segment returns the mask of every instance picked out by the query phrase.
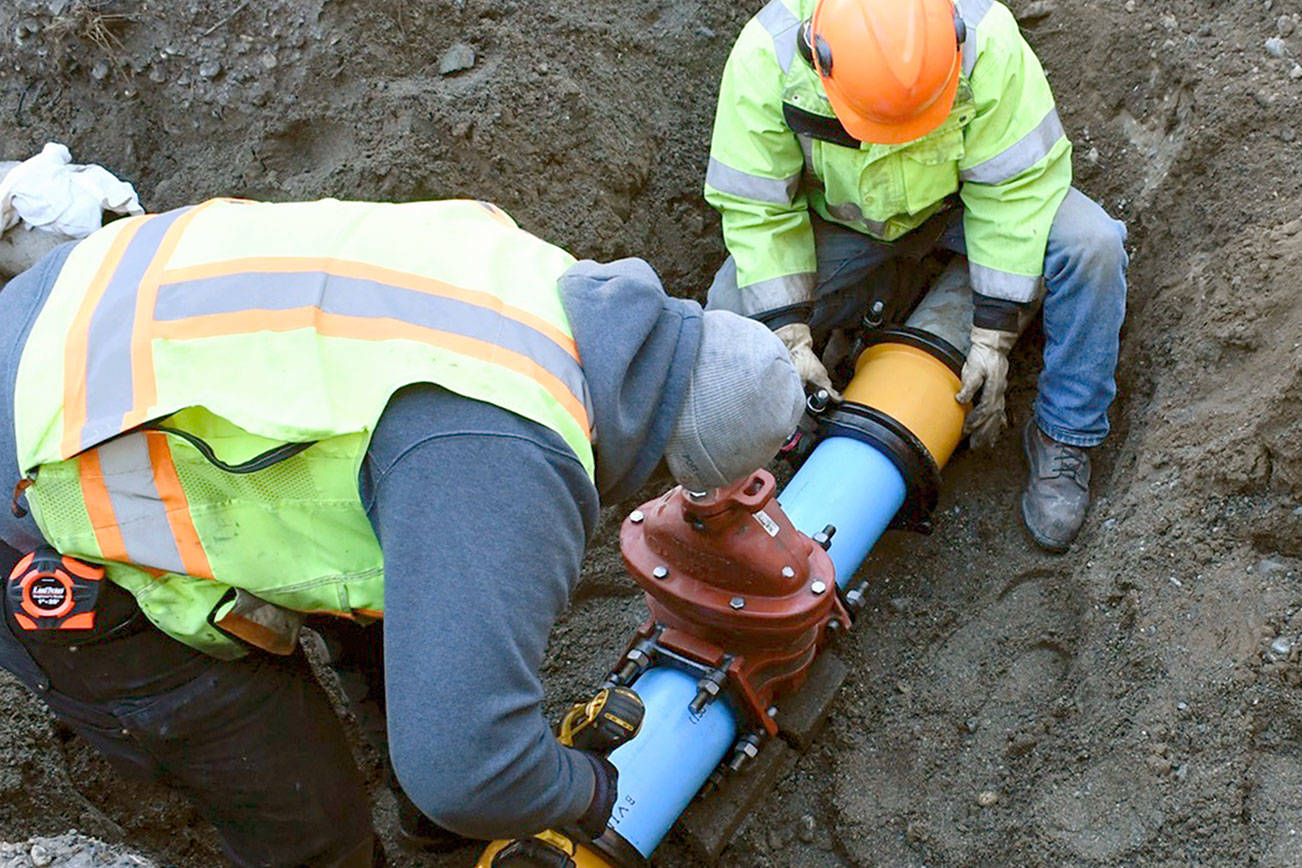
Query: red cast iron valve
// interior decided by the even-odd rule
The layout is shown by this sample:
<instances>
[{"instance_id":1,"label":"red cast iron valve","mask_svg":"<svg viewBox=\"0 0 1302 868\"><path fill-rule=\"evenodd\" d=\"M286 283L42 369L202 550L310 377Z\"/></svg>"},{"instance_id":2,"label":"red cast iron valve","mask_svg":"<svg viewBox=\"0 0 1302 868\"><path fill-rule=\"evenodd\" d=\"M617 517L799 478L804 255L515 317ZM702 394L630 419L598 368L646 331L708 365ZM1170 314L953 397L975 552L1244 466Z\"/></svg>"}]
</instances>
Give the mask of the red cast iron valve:
<instances>
[{"instance_id":1,"label":"red cast iron valve","mask_svg":"<svg viewBox=\"0 0 1302 868\"><path fill-rule=\"evenodd\" d=\"M698 662L716 667L725 661L745 704L769 729L773 728L765 710L774 697L798 687L824 638L828 623L835 620L848 627L850 621L835 592L834 569L826 551L795 529L775 501L776 484L772 474L760 469L736 484L697 496L677 487L631 513L621 528L621 545L626 567L646 593L652 624L662 626L659 643Z\"/></svg>"}]
</instances>

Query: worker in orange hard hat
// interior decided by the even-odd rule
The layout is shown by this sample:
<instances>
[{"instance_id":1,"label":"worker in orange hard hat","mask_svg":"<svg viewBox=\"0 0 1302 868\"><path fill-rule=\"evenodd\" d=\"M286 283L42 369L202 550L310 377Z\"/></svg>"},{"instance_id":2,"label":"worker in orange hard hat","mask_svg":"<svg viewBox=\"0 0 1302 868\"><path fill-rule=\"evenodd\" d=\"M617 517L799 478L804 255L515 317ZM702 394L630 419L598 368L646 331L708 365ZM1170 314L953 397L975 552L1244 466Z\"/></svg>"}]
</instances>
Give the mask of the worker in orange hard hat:
<instances>
[{"instance_id":1,"label":"worker in orange hard hat","mask_svg":"<svg viewBox=\"0 0 1302 868\"><path fill-rule=\"evenodd\" d=\"M741 312L768 324L784 340L806 384L835 391L819 346L830 363L847 333L904 318L915 299L881 266L915 263L936 249L966 256L974 307L960 402L977 399L966 424L974 446L991 444L1006 423L1004 401L1009 353L1022 327L1043 304L1045 347L1038 397L1022 438L1031 473L1021 503L1023 519L1038 545L1064 552L1083 524L1089 500L1090 449L1106 437L1125 302L1125 227L1071 185L1071 150L1041 66L1006 6L988 0L772 0L743 27L723 74L705 185L705 197L720 213L728 258L710 289L709 307Z\"/></svg>"},{"instance_id":2,"label":"worker in orange hard hat","mask_svg":"<svg viewBox=\"0 0 1302 868\"><path fill-rule=\"evenodd\" d=\"M895 3L828 2L818 3L803 35L811 49L811 62L820 77L829 103L846 130L858 140L895 145L917 139L938 127L948 116L960 81L961 59L959 34L965 26L951 2Z\"/></svg>"}]
</instances>

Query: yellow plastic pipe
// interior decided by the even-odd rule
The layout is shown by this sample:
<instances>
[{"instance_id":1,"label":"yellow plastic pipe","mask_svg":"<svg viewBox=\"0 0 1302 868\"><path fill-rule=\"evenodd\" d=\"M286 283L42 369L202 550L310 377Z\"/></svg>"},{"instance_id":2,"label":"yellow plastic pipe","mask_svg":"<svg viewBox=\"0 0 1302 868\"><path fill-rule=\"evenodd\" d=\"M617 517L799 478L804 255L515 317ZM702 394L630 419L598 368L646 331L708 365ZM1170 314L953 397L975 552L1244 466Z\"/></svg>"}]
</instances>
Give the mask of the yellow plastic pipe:
<instances>
[{"instance_id":1,"label":"yellow plastic pipe","mask_svg":"<svg viewBox=\"0 0 1302 868\"><path fill-rule=\"evenodd\" d=\"M857 360L855 375L843 393L845 401L876 409L903 425L923 444L939 469L945 465L962 437L962 426L970 405L959 404L954 398L961 386L960 378L941 360L922 349L903 343L885 341L868 347Z\"/></svg>"}]
</instances>

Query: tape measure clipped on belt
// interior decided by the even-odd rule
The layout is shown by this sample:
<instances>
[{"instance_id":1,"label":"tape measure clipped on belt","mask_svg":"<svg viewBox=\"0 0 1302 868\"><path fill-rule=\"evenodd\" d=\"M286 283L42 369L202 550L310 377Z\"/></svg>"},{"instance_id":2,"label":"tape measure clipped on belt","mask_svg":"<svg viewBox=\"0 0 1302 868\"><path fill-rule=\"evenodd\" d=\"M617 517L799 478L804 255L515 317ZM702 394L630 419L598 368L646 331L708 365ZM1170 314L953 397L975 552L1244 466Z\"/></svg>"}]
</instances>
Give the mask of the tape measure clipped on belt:
<instances>
[{"instance_id":1,"label":"tape measure clipped on belt","mask_svg":"<svg viewBox=\"0 0 1302 868\"><path fill-rule=\"evenodd\" d=\"M6 606L18 629L31 633L51 631L93 631L96 625L96 611L105 576L105 569L61 554L49 546L42 546L21 559L8 577L5 590Z\"/></svg>"}]
</instances>

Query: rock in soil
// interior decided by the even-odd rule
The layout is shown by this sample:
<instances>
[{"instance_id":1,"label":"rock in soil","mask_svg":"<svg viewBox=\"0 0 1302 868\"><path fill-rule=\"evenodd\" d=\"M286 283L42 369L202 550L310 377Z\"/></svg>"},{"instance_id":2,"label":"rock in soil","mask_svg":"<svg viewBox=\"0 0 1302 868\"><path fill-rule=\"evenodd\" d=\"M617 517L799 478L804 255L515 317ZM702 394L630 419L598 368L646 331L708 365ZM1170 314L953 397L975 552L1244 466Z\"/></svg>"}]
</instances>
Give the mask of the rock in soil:
<instances>
[{"instance_id":1,"label":"rock in soil","mask_svg":"<svg viewBox=\"0 0 1302 868\"><path fill-rule=\"evenodd\" d=\"M1021 530L1017 504L1025 470L1013 433L983 453L961 448L944 469L934 534L887 533L861 571L871 581L865 608L836 648L851 673L824 728L743 825L720 866L986 865L994 852L1022 866L1301 865L1302 665L1296 649L1268 660L1273 638L1302 636L1302 217L1302 159L1282 132L1302 118L1290 0L1009 1L1052 81L1063 125L1075 144L1075 185L1128 227L1129 292L1109 438L1093 452L1093 508L1073 549L1056 558L1037 551ZM701 299L724 255L717 219L700 197L720 73L734 38L763 0L551 0L547 3L284 0L108 3L8 0L0 4L0 160L25 158L50 139L134 182L148 208L164 210L218 194L271 199L473 197L495 201L528 229L584 258L646 257L672 292ZM0 677L0 839L23 841L76 828L125 842L162 865L220 865L215 837L181 798L122 779L6 677ZM636 501L607 505L568 617L557 625L544 671L550 717L599 684L645 611L620 566L616 531ZM1007 405L1014 432L1031 415L1044 339L1034 325L1012 353ZM358 742L382 837L393 844L394 813L379 758ZM435 857L389 848L391 864L448 868L473 863L473 850ZM672 833L657 852L658 864L696 868L703 864ZM444 56L457 43L480 49L471 66ZM813 842L793 833L806 815L817 820ZM984 790L999 793L996 810L973 804ZM782 830L780 851L768 847L768 831ZM166 51L166 75L150 78Z\"/></svg>"}]
</instances>

